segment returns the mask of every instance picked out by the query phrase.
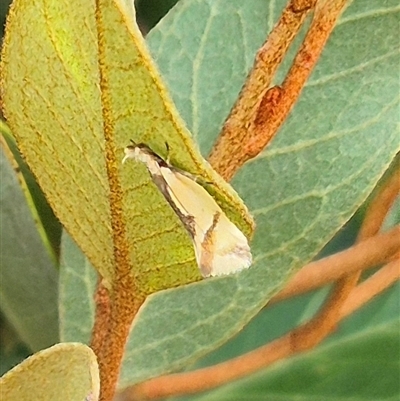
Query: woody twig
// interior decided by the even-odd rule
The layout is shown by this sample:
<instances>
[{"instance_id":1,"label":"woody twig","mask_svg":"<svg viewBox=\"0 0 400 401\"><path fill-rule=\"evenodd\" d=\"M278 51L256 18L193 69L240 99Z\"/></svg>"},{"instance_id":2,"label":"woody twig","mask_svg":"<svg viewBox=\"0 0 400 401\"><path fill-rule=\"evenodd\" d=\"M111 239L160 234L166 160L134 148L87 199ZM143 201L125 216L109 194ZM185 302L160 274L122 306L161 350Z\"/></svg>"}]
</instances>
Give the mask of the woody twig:
<instances>
[{"instance_id":1,"label":"woody twig","mask_svg":"<svg viewBox=\"0 0 400 401\"><path fill-rule=\"evenodd\" d=\"M248 160L258 155L273 138L284 121L298 98L304 85L311 73L346 3L346 0L320 1L290 1L277 24L262 47L257 54L253 68L234 107L224 125L223 129L209 157L209 161L215 170L226 180L230 180L240 167ZM307 14L314 9L314 16L306 36L283 83L279 86L271 87L272 78L288 50L289 46L298 32Z\"/></svg>"}]
</instances>

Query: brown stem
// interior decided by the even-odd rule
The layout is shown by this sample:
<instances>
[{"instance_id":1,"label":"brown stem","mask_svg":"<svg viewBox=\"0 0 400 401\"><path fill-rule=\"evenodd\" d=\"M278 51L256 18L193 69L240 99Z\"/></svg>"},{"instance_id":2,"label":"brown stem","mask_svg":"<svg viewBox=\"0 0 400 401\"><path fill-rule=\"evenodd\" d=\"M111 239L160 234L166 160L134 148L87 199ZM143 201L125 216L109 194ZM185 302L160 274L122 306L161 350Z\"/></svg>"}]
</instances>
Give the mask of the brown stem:
<instances>
[{"instance_id":1,"label":"brown stem","mask_svg":"<svg viewBox=\"0 0 400 401\"><path fill-rule=\"evenodd\" d=\"M294 331L293 338L296 344L300 347L299 351L310 348L315 345L331 332L335 327L341 318L341 314L343 309L353 293L361 274L361 270L350 273L343 278L338 280L336 285L329 300L324 306L321 312L307 324ZM382 225L385 216L388 212L398 193L399 189L395 173L385 184L380 190L371 203L366 213L365 220L360 230L357 240L359 242L377 233ZM371 298L364 296L364 301ZM370 288L367 284L364 288ZM362 304L358 303L359 308Z\"/></svg>"},{"instance_id":2,"label":"brown stem","mask_svg":"<svg viewBox=\"0 0 400 401\"><path fill-rule=\"evenodd\" d=\"M291 0L283 11L279 20L269 35L267 40L257 53L253 67L240 94L238 99L225 123L221 134L210 155L209 160L211 165L228 181L244 162L241 162L243 144L248 142L251 138L255 117L260 104L266 93L277 70L295 37L299 31L308 13L314 8L316 0ZM269 92L270 96L273 100L276 93ZM235 158L230 157L234 154Z\"/></svg>"},{"instance_id":3,"label":"brown stem","mask_svg":"<svg viewBox=\"0 0 400 401\"><path fill-rule=\"evenodd\" d=\"M385 233L380 234L359 243L350 248L320 260L312 262L303 267L289 282L284 289L272 298L268 304L275 303L287 298L315 289L334 281L342 277L346 274L373 267L388 260L394 253L399 251L400 247L400 226L397 226Z\"/></svg>"},{"instance_id":4,"label":"brown stem","mask_svg":"<svg viewBox=\"0 0 400 401\"><path fill-rule=\"evenodd\" d=\"M366 212L363 223L357 237L357 242L360 242L378 233L381 226L391 206L395 200L400 189L399 175L400 169L397 169L378 192L370 204ZM361 270L350 273L338 283L338 286L345 285L349 289L348 294L350 297L351 290L355 288L360 277L362 271Z\"/></svg>"},{"instance_id":5,"label":"brown stem","mask_svg":"<svg viewBox=\"0 0 400 401\"><path fill-rule=\"evenodd\" d=\"M318 316L302 327L299 328L300 336L303 336L302 340L297 343L304 346L308 349L307 340L312 344L316 344L333 330L340 318L340 312L356 286L361 274L361 270L351 272L344 277L338 280L330 298ZM400 188L399 181L398 170L392 174L392 175L380 190L368 207L363 224L360 230L356 242L360 242L376 234L379 230L391 206L396 198Z\"/></svg>"},{"instance_id":6,"label":"brown stem","mask_svg":"<svg viewBox=\"0 0 400 401\"><path fill-rule=\"evenodd\" d=\"M291 334L293 352L301 352L312 348L324 339L329 333L333 331L338 323L341 309L347 298L354 287L356 280L355 276L352 281L346 278L338 280L328 300L318 314L311 320L302 326L294 330Z\"/></svg>"},{"instance_id":7,"label":"brown stem","mask_svg":"<svg viewBox=\"0 0 400 401\"><path fill-rule=\"evenodd\" d=\"M101 396L100 401L111 401L114 395L120 369L121 362L123 357L126 341L128 337L133 319L143 302L141 299L133 299L128 292L126 285L120 285L115 290L115 296L111 301L110 318L108 326L107 335L103 343L104 352L100 352L98 359L100 370Z\"/></svg>"},{"instance_id":8,"label":"brown stem","mask_svg":"<svg viewBox=\"0 0 400 401\"><path fill-rule=\"evenodd\" d=\"M315 345L332 331L340 320L342 310L348 299L356 286L361 274L361 270L351 272L344 277L338 280L330 298L319 314L308 323L298 329L294 334L294 339L299 340L295 337L299 336L300 340L295 342L302 347L298 350L308 349L312 346ZM358 243L376 234L379 230L384 219L396 197L399 190L395 173L383 186L370 204L365 216L365 220L360 230L357 239Z\"/></svg>"},{"instance_id":9,"label":"brown stem","mask_svg":"<svg viewBox=\"0 0 400 401\"><path fill-rule=\"evenodd\" d=\"M126 342L133 319L144 300L144 296L138 287L133 275L130 257L130 245L127 239L126 224L123 211L122 192L119 174L120 160L116 160L117 150L115 142L115 119L112 112L113 106L111 99L111 90L109 80L109 72L107 68L106 55L108 48L104 18L103 14L108 7L102 7L102 0L96 0L95 18L96 22L98 49L98 62L100 82L100 95L102 108L103 128L105 148L105 164L109 187L109 200L113 245L114 267L114 274L110 291L109 318L107 322L107 326L103 328L106 334L93 338L101 344L101 348L97 350L97 356L100 373L100 401L111 401L114 395Z\"/></svg>"},{"instance_id":10,"label":"brown stem","mask_svg":"<svg viewBox=\"0 0 400 401\"><path fill-rule=\"evenodd\" d=\"M349 272L345 277L338 280L328 301L324 306L319 314L309 322L294 330L292 334L294 352L301 351L309 349L317 344L333 330L341 318L342 311L352 294L361 274L361 270ZM376 234L379 230L398 193L400 188L396 171L380 190L371 203L366 213L364 222L358 234L357 242L360 242ZM364 295L364 301L371 299ZM392 231L397 235L397 227ZM362 306L361 299L358 307ZM370 288L367 284L364 288Z\"/></svg>"},{"instance_id":11,"label":"brown stem","mask_svg":"<svg viewBox=\"0 0 400 401\"><path fill-rule=\"evenodd\" d=\"M363 223L358 236L360 240L370 237L376 234L380 229L388 212L400 191L400 165L395 170L383 185L379 192L371 202L365 215Z\"/></svg>"},{"instance_id":12,"label":"brown stem","mask_svg":"<svg viewBox=\"0 0 400 401\"><path fill-rule=\"evenodd\" d=\"M254 157L260 153L269 141L269 138L275 134L287 117L299 96L302 89L317 62L324 47L346 3L346 0L335 0L337 1L317 2L313 20L301 47L294 60L293 64L280 88L280 92L279 97L272 102L268 98L261 102L261 106L257 113L259 123L255 125L254 129L253 136L247 145L246 153L244 156L244 161Z\"/></svg>"},{"instance_id":13,"label":"brown stem","mask_svg":"<svg viewBox=\"0 0 400 401\"><path fill-rule=\"evenodd\" d=\"M104 341L107 335L110 318L111 309L110 308L110 300L108 291L102 283L102 279L99 275L98 278L97 287L95 295L95 306L96 304L94 324L92 331L92 336L90 345L96 355L99 355L103 347Z\"/></svg>"},{"instance_id":14,"label":"brown stem","mask_svg":"<svg viewBox=\"0 0 400 401\"><path fill-rule=\"evenodd\" d=\"M350 295L343 306L340 315L340 319L343 319L357 310L378 294L382 292L400 278L400 254L397 259L389 263L377 271L377 272L355 288Z\"/></svg>"},{"instance_id":15,"label":"brown stem","mask_svg":"<svg viewBox=\"0 0 400 401\"><path fill-rule=\"evenodd\" d=\"M313 20L301 47L294 60L293 64L282 85L267 89L262 85L264 81L259 78L260 84L254 85L253 92L247 90L251 84L247 84L224 127L223 131L210 156L209 160L211 164L226 180L230 180L237 170L248 160L259 154L269 142L283 123L300 94L303 87L318 59L332 30L346 3L346 0L317 1ZM287 35L279 43L275 37L269 38L265 46L273 55L267 59L267 64L263 65L257 56L255 65L249 78L249 82L253 76L259 77L263 71L269 86L271 79L271 71L275 72L278 65L287 49L287 39L293 40L293 36ZM286 32L285 28L295 34L300 26L308 9L304 9L300 14L302 18L290 20L293 24L288 24L283 14L280 21L281 25L276 25L282 29L277 31L278 35ZM293 10L290 3L285 11L293 18ZM274 54L280 46L283 48L277 53L278 57L274 59ZM314 6L315 2L310 1L309 6ZM256 76L256 66L258 67ZM235 158L230 157L234 154Z\"/></svg>"}]
</instances>

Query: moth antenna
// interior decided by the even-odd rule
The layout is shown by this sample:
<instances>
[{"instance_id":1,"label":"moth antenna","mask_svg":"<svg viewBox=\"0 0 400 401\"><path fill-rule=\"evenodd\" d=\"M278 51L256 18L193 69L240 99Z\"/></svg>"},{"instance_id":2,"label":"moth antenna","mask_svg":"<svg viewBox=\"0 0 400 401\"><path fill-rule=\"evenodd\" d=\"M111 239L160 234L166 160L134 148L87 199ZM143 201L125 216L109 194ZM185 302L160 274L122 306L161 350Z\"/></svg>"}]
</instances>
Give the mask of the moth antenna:
<instances>
[{"instance_id":1,"label":"moth antenna","mask_svg":"<svg viewBox=\"0 0 400 401\"><path fill-rule=\"evenodd\" d=\"M167 153L166 159L166 163L169 164L170 164L170 147L167 141L165 141L165 145Z\"/></svg>"}]
</instances>

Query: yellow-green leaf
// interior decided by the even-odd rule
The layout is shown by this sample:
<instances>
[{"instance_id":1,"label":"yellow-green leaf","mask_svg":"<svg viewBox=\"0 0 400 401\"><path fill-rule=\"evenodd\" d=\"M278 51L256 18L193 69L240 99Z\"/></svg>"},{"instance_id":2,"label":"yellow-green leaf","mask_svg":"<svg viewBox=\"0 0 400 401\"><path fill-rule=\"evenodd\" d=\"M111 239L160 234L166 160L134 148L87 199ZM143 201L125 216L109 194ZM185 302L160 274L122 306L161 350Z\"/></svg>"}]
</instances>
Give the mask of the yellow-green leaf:
<instances>
[{"instance_id":1,"label":"yellow-green leaf","mask_svg":"<svg viewBox=\"0 0 400 401\"><path fill-rule=\"evenodd\" d=\"M227 214L247 235L251 234L253 223L239 197L209 166L202 158L168 96L150 57L134 20L132 7L115 0L100 0L96 3L88 0L15 0L9 15L2 57L2 95L4 102L4 113L26 159L60 220L92 263L110 283L114 277L116 254L128 260L139 289L145 295L158 290L200 279L191 243L179 220L152 182L144 166L133 162L122 165L123 150L131 138L138 142L144 142L161 155L166 156L165 141L169 144L171 162L213 184L210 190Z\"/></svg>"},{"instance_id":2,"label":"yellow-green leaf","mask_svg":"<svg viewBox=\"0 0 400 401\"><path fill-rule=\"evenodd\" d=\"M98 400L99 392L99 375L96 357L92 350L85 345L77 343L61 343L35 354L5 374L0 380L0 390L1 398L8 401L76 401L86 399L92 401Z\"/></svg>"}]
</instances>

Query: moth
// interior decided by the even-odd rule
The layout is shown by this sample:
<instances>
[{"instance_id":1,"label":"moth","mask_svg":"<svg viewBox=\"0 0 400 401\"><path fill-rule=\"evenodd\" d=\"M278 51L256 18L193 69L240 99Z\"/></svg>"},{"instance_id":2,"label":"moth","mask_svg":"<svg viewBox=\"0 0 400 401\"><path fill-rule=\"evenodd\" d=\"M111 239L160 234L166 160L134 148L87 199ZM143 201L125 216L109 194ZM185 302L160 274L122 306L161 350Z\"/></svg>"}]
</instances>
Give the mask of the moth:
<instances>
[{"instance_id":1,"label":"moth","mask_svg":"<svg viewBox=\"0 0 400 401\"><path fill-rule=\"evenodd\" d=\"M227 275L249 267L252 262L252 256L247 239L235 224L231 222L213 198L202 185L198 183L196 177L171 165L143 143L135 144L132 140L132 144L126 147L123 163L128 159L134 159L145 164L153 181L177 215L193 241L196 260L203 277Z\"/></svg>"}]
</instances>

